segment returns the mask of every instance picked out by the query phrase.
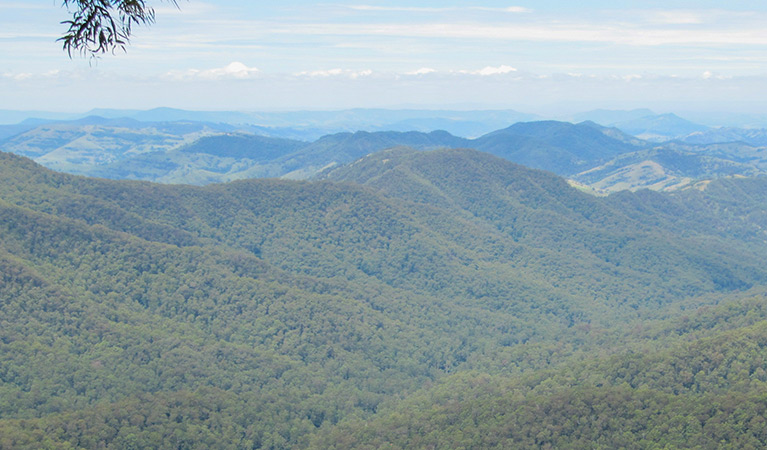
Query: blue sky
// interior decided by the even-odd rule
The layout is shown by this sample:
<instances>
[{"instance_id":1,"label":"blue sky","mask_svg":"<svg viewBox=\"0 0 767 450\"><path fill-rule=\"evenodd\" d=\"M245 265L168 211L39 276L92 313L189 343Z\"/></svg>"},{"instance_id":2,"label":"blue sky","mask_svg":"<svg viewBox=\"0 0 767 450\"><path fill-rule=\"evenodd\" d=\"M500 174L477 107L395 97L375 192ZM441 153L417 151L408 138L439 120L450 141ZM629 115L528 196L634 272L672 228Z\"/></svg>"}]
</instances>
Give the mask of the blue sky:
<instances>
[{"instance_id":1,"label":"blue sky","mask_svg":"<svg viewBox=\"0 0 767 450\"><path fill-rule=\"evenodd\" d=\"M81 111L96 107L144 109L159 106L215 110L331 109L356 107L507 108L534 112L548 108L575 109L651 107L662 110L697 109L704 110L727 109L763 113L767 92L767 6L766 2L661 1L486 1L472 2L402 1L270 2L235 0L206 1L180 0L178 10L167 2L149 1L157 10L157 23L150 28L137 28L128 52L105 56L94 62L86 58L69 59L55 40L65 29L59 22L69 17L58 0L0 0L0 109L33 109Z\"/></svg>"}]
</instances>

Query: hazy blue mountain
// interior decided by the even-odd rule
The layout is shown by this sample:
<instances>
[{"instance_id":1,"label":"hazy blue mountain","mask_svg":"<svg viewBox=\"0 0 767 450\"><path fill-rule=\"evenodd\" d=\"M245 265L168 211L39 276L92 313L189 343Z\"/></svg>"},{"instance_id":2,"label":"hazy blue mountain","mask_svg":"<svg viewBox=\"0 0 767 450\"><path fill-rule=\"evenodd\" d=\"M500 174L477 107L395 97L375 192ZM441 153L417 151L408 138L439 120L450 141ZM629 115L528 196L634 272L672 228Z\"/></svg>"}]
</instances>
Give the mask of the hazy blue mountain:
<instances>
[{"instance_id":1,"label":"hazy blue mountain","mask_svg":"<svg viewBox=\"0 0 767 450\"><path fill-rule=\"evenodd\" d=\"M189 121L219 123L240 124L246 124L251 123L251 116L246 113L231 111L192 111L169 108L156 108L151 110L138 112L131 117L145 122L166 122Z\"/></svg>"},{"instance_id":2,"label":"hazy blue mountain","mask_svg":"<svg viewBox=\"0 0 767 450\"><path fill-rule=\"evenodd\" d=\"M417 131L428 132L436 130L442 130L447 131L454 135L467 138L475 138L518 122L541 120L538 116L511 110L499 111L429 111L419 112L425 117L417 117L409 118L388 124L383 127L379 127L380 132L388 129L398 131Z\"/></svg>"},{"instance_id":3,"label":"hazy blue mountain","mask_svg":"<svg viewBox=\"0 0 767 450\"><path fill-rule=\"evenodd\" d=\"M657 141L665 141L688 135L695 132L702 132L708 130L707 126L694 123L680 117L671 113L666 114L653 115L617 122L611 125L627 133L643 139Z\"/></svg>"},{"instance_id":4,"label":"hazy blue mountain","mask_svg":"<svg viewBox=\"0 0 767 450\"><path fill-rule=\"evenodd\" d=\"M284 159L288 170L297 170L302 167L319 168L353 161L372 152L398 146L405 146L423 150L439 148L474 148L529 167L545 169L561 175L576 173L583 167L593 167L596 163L609 160L615 155L634 150L647 143L614 130L587 123L575 125L566 122L542 121L520 123L487 134L475 139L458 138L443 131L428 133L409 132L405 133L384 132L370 133L363 132L338 134L324 137L299 152Z\"/></svg>"},{"instance_id":5,"label":"hazy blue mountain","mask_svg":"<svg viewBox=\"0 0 767 450\"><path fill-rule=\"evenodd\" d=\"M259 120L255 123L276 126L303 127L307 126L321 128L336 127L341 130L348 131L364 130L373 131L391 130L390 125L408 121L438 121L444 124L453 124L460 125L465 122L474 123L483 123L493 129L503 127L524 120L535 120L537 116L512 110L470 110L466 111L448 110L390 109L350 109L335 111L301 111L279 112L256 112L251 114ZM423 130L432 131L442 127Z\"/></svg>"},{"instance_id":6,"label":"hazy blue mountain","mask_svg":"<svg viewBox=\"0 0 767 450\"><path fill-rule=\"evenodd\" d=\"M71 120L82 116L81 114L73 113L68 113L45 111L38 111L0 110L0 124L17 124L29 119L39 119L48 121L65 120Z\"/></svg>"},{"instance_id":7,"label":"hazy blue mountain","mask_svg":"<svg viewBox=\"0 0 767 450\"><path fill-rule=\"evenodd\" d=\"M459 119L441 118L418 118L416 119L408 119L389 124L379 128L380 131L398 131L402 132L411 131L429 132L435 130L444 130L449 132L454 135L469 138L477 137L493 131L497 129L508 125L508 121L503 121L483 122Z\"/></svg>"},{"instance_id":8,"label":"hazy blue mountain","mask_svg":"<svg viewBox=\"0 0 767 450\"><path fill-rule=\"evenodd\" d=\"M23 133L41 125L52 122L52 120L40 119L27 119L17 124L7 125L0 125L0 146L3 141L18 134Z\"/></svg>"},{"instance_id":9,"label":"hazy blue mountain","mask_svg":"<svg viewBox=\"0 0 767 450\"><path fill-rule=\"evenodd\" d=\"M510 161L530 167L548 170L561 175L574 174L608 160L622 153L638 150L636 146L610 136L601 129L589 124L573 124L566 122L542 121L536 122L518 123L507 128L490 133L472 141L470 147L499 156Z\"/></svg>"},{"instance_id":10,"label":"hazy blue mountain","mask_svg":"<svg viewBox=\"0 0 767 450\"><path fill-rule=\"evenodd\" d=\"M650 143L615 128L608 128L589 121L576 124L554 121L520 122L473 139L462 138L445 131L418 132L376 131L345 132L325 135L316 140L286 139L280 136L313 136L321 130L189 121L165 122L147 122L127 117L86 116L73 121L42 123L31 121L4 129L13 136L0 141L0 149L30 157L47 167L72 173L111 178L140 179L168 183L206 184L255 177L281 177L307 179L326 169L354 161L371 153L394 147L405 146L421 150L444 148L474 148L529 167L547 170L602 190L678 187L699 179L734 175L753 175L767 171L767 158L763 149L742 142L711 145L695 145L678 142L662 143L664 148L689 155L690 170L682 170L657 160L660 154L656 152L651 159L636 161L632 157L614 159L624 153L634 153L651 147ZM338 112L317 112L310 116L324 120L352 120L358 112L369 118L387 119L396 112L386 110L350 110ZM457 115L455 119L413 119L417 123L434 124L463 119ZM479 112L499 121L511 112ZM763 138L758 129L744 135L755 142ZM706 169L693 168L693 154ZM411 111L412 114L428 114L430 111ZM300 119L302 113L295 112L289 113ZM590 175L576 176L587 171Z\"/></svg>"},{"instance_id":11,"label":"hazy blue mountain","mask_svg":"<svg viewBox=\"0 0 767 450\"><path fill-rule=\"evenodd\" d=\"M584 121L579 123L576 125L585 126L591 126L607 136L633 146L636 147L646 147L652 144L647 141L641 139L624 132L615 127L606 127L592 121Z\"/></svg>"},{"instance_id":12,"label":"hazy blue mountain","mask_svg":"<svg viewBox=\"0 0 767 450\"><path fill-rule=\"evenodd\" d=\"M569 118L575 123L587 121L592 121L604 126L611 126L616 123L634 120L656 115L653 111L646 109L620 110L598 109L576 114Z\"/></svg>"},{"instance_id":13,"label":"hazy blue mountain","mask_svg":"<svg viewBox=\"0 0 767 450\"><path fill-rule=\"evenodd\" d=\"M64 113L44 111L22 111L0 110L0 123L13 124L35 117L47 120L70 120L90 115L112 118L128 117L144 121L188 120L231 123L241 126L248 125L262 126L270 128L293 128L297 130L321 130L320 135L346 131L366 130L371 131L430 131L442 129L463 137L472 137L522 121L544 120L550 118L562 119L562 115L543 116L511 110L429 110L407 109L357 109L330 111L191 111L173 108L157 108L153 110L142 110L97 108L84 113ZM721 111L676 111L677 114L697 123L713 127L767 128L767 117L763 114ZM621 110L598 109L569 115L565 119L575 123L590 120L605 126L658 115L647 109ZM431 120L440 125L433 128L426 127ZM413 124L413 128L406 128L409 122ZM293 136L281 135L280 137L297 138Z\"/></svg>"},{"instance_id":14,"label":"hazy blue mountain","mask_svg":"<svg viewBox=\"0 0 767 450\"><path fill-rule=\"evenodd\" d=\"M329 134L337 132L335 129L306 128L283 127L269 126L245 125L236 126L238 132L245 133L249 133L266 137L287 139L307 142L311 142Z\"/></svg>"},{"instance_id":15,"label":"hazy blue mountain","mask_svg":"<svg viewBox=\"0 0 767 450\"><path fill-rule=\"evenodd\" d=\"M767 114L761 113L747 112L749 108L737 109L739 108L730 108L730 110L701 111L689 110L683 110L677 111L678 114L694 122L709 126L714 128L721 127L729 127L750 129L767 127Z\"/></svg>"},{"instance_id":16,"label":"hazy blue mountain","mask_svg":"<svg viewBox=\"0 0 767 450\"><path fill-rule=\"evenodd\" d=\"M389 148L400 146L406 146L422 150L445 148L467 147L470 141L450 134L444 131L434 131L429 133L413 132L371 132L360 131L353 133L340 133L323 137L300 150L277 160L289 176L304 178L313 174L325 168L354 161L368 154Z\"/></svg>"},{"instance_id":17,"label":"hazy blue mountain","mask_svg":"<svg viewBox=\"0 0 767 450\"><path fill-rule=\"evenodd\" d=\"M94 115L113 119L124 118L129 118L144 122L169 122L188 121L214 123L243 124L248 124L252 123L252 119L249 114L235 111L195 111L164 107L161 107L148 110L134 110L112 109L100 108L89 111L86 115Z\"/></svg>"},{"instance_id":18,"label":"hazy blue mountain","mask_svg":"<svg viewBox=\"0 0 767 450\"><path fill-rule=\"evenodd\" d=\"M85 113L85 116L98 116L102 117L115 119L116 118L129 118L141 113L144 110L130 109L124 109L102 108L95 108Z\"/></svg>"},{"instance_id":19,"label":"hazy blue mountain","mask_svg":"<svg viewBox=\"0 0 767 450\"><path fill-rule=\"evenodd\" d=\"M124 117L110 118L94 115L93 114L67 122L74 126L80 125L85 126L93 125L98 126L103 126L119 128L123 128L136 129L144 127L146 125L135 119Z\"/></svg>"},{"instance_id":20,"label":"hazy blue mountain","mask_svg":"<svg viewBox=\"0 0 767 450\"><path fill-rule=\"evenodd\" d=\"M302 178L308 177L327 165L348 162L372 152L399 145L407 145L424 149L464 146L467 141L444 132L421 133L417 132L372 132L344 133L326 136L312 143L276 137L258 136L234 131L250 130L303 135L300 131L249 126L241 127L225 124L186 121L170 122L147 122L125 117L111 118L88 116L74 121L49 123L34 127L0 142L0 149L33 158L48 167L73 173L116 178L144 179L162 182L204 184L249 177L282 176L289 174ZM194 143L183 149L179 148Z\"/></svg>"},{"instance_id":21,"label":"hazy blue mountain","mask_svg":"<svg viewBox=\"0 0 767 450\"><path fill-rule=\"evenodd\" d=\"M742 142L752 146L767 146L767 129L762 128L754 129L734 128L729 127L725 128L712 128L705 131L694 132L679 139L680 141L691 144L705 144L735 142Z\"/></svg>"},{"instance_id":22,"label":"hazy blue mountain","mask_svg":"<svg viewBox=\"0 0 767 450\"><path fill-rule=\"evenodd\" d=\"M426 132L443 129L462 136L477 136L519 121L536 119L536 115L510 110L479 110L465 111L443 110L375 109L353 109L333 111L265 111L249 112L227 111L192 111L170 108L156 108L149 111L129 110L95 109L86 114L112 118L127 117L146 122L194 121L216 123L226 123L245 127L249 126L264 127L268 129L310 133L332 134L339 132L364 130L369 131L422 131ZM295 135L281 134L276 137L298 137Z\"/></svg>"}]
</instances>

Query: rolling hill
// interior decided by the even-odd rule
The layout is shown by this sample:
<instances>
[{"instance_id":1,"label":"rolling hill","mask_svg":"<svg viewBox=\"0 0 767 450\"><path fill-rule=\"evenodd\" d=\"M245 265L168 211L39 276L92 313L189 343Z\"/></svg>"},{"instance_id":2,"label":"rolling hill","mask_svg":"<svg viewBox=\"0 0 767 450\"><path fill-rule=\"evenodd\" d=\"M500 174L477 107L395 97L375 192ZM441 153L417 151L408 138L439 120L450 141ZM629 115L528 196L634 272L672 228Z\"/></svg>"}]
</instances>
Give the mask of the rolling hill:
<instances>
[{"instance_id":1,"label":"rolling hill","mask_svg":"<svg viewBox=\"0 0 767 450\"><path fill-rule=\"evenodd\" d=\"M241 133L228 133L202 137L188 144L168 150L149 152L131 156L123 160L107 164L92 170L91 175L114 179L137 179L168 183L204 184L250 178L280 175L280 167L271 161L307 146L305 142L287 139L267 137Z\"/></svg>"},{"instance_id":2,"label":"rolling hill","mask_svg":"<svg viewBox=\"0 0 767 450\"><path fill-rule=\"evenodd\" d=\"M753 164L737 162L732 159L710 156L711 151L706 153L665 147L660 147L647 150L623 154L600 166L587 170L572 177L576 181L603 192L613 192L626 189L633 190L640 188L647 188L655 190L673 190L685 188L701 180L736 176L747 177L763 175L767 166L759 167Z\"/></svg>"},{"instance_id":3,"label":"rolling hill","mask_svg":"<svg viewBox=\"0 0 767 450\"><path fill-rule=\"evenodd\" d=\"M105 119L94 115L74 121L46 123L0 141L1 150L33 158L38 162L52 169L78 174L95 174L105 165L120 162L134 155L161 150L169 150L194 141L199 138L207 135L229 131L231 127L220 127L203 123L175 122L146 124L130 119Z\"/></svg>"},{"instance_id":4,"label":"rolling hill","mask_svg":"<svg viewBox=\"0 0 767 450\"><path fill-rule=\"evenodd\" d=\"M329 172L323 181L247 180L201 187L79 177L50 171L23 157L0 152L0 358L0 448L305 448L373 442L401 417L398 408L424 404L438 412L445 404L461 418L442 423L414 408L411 422L435 431L425 438L456 439L451 424L463 423L464 414L486 414L480 403L504 416L526 421L528 404L515 393L520 385L548 408L547 421L560 421L562 398L586 398L606 416L620 413L620 404L605 397L645 402L647 414L630 417L633 423L655 425L687 403L700 418L707 400L741 400L738 418L757 405L760 374L746 384L740 372L757 366L763 352L758 344L737 360L734 350L761 333L764 297L753 297L767 283L765 179L733 179L710 182L704 189L665 194L646 191L595 198L570 187L564 179L473 150L420 151L402 148L374 154ZM719 347L724 384L692 372L696 355L706 355ZM489 419L465 429L465 439L509 437ZM737 422L721 421L734 444L761 442ZM529 429L550 444L567 443L544 421ZM688 390L687 371L707 390L690 394L666 392L679 385ZM600 428L586 422L569 436L585 439ZM701 340L699 347L683 347L685 336ZM605 435L605 445L634 437ZM359 420L370 421L369 434L356 428ZM723 302L713 314L696 308ZM648 349L639 359L625 350ZM441 401L444 392L467 396ZM483 389L494 386L502 391L494 397ZM756 299L726 307L745 295ZM678 409L657 408L664 401ZM654 377L661 368L669 379ZM580 385L583 373L594 374ZM662 442L651 433L647 442Z\"/></svg>"},{"instance_id":5,"label":"rolling hill","mask_svg":"<svg viewBox=\"0 0 767 450\"><path fill-rule=\"evenodd\" d=\"M0 142L0 149L27 156L52 169L78 174L116 179L137 179L167 183L207 184L250 178L281 177L295 179L309 179L327 169L352 162L368 154L398 146L427 150L443 148L474 148L526 166L550 171L602 193L623 189L678 189L701 181L736 175L753 176L767 173L766 149L743 142L696 144L677 141L653 144L627 134L616 128L607 128L592 122L572 123L551 121L523 122L471 139L461 138L444 131L361 131L330 134L313 141L279 138L280 133L298 137L303 133L249 125L238 126L197 122L142 122L129 118L108 119L91 116L75 121L25 125L17 130L21 132ZM760 142L758 130L722 131L722 138L735 134L755 143ZM706 142L718 136L712 130L689 135L685 140ZM427 121L430 116L411 112ZM377 117L373 111L365 111L368 116ZM381 112L381 118L390 117L389 113Z\"/></svg>"}]
</instances>

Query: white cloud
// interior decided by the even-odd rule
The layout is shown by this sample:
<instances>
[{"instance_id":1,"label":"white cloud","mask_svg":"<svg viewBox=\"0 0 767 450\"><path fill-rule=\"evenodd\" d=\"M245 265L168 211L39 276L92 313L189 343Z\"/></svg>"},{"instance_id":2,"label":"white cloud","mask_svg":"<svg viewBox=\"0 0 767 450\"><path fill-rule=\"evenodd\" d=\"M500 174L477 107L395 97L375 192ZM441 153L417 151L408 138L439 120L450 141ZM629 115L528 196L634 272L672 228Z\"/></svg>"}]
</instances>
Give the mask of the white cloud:
<instances>
[{"instance_id":1,"label":"white cloud","mask_svg":"<svg viewBox=\"0 0 767 450\"><path fill-rule=\"evenodd\" d=\"M48 80L56 78L72 78L72 73L66 74L61 71L57 69L55 70L50 70L42 73L24 72L12 73L14 72L6 72L1 75L4 78L19 81L31 80L35 79L40 80Z\"/></svg>"},{"instance_id":2,"label":"white cloud","mask_svg":"<svg viewBox=\"0 0 767 450\"><path fill-rule=\"evenodd\" d=\"M254 67L249 67L242 63L235 61L222 68L216 68L203 70L197 69L190 69L182 72L176 71L169 72L165 74L165 78L180 79L197 79L210 80L233 79L252 79L260 73L260 70Z\"/></svg>"},{"instance_id":3,"label":"white cloud","mask_svg":"<svg viewBox=\"0 0 767 450\"><path fill-rule=\"evenodd\" d=\"M304 71L294 74L299 77L316 78L341 77L341 76L353 79L370 76L374 73L370 69L358 71L345 70L338 68L327 70Z\"/></svg>"},{"instance_id":4,"label":"white cloud","mask_svg":"<svg viewBox=\"0 0 767 450\"><path fill-rule=\"evenodd\" d=\"M343 70L339 68L327 70L303 71L296 74L298 76L313 77L311 78L318 77L324 77L337 76L343 74Z\"/></svg>"},{"instance_id":5,"label":"white cloud","mask_svg":"<svg viewBox=\"0 0 767 450\"><path fill-rule=\"evenodd\" d=\"M355 79L361 77L365 77L369 76L373 74L373 71L368 69L369 70L364 70L357 72L352 72L349 74L350 78Z\"/></svg>"},{"instance_id":6,"label":"white cloud","mask_svg":"<svg viewBox=\"0 0 767 450\"><path fill-rule=\"evenodd\" d=\"M727 76L719 75L707 70L708 71L704 71L701 75L702 80L727 80L732 78L731 76Z\"/></svg>"},{"instance_id":7,"label":"white cloud","mask_svg":"<svg viewBox=\"0 0 767 450\"><path fill-rule=\"evenodd\" d=\"M259 73L259 69L255 68L251 68L240 62L233 62L222 68L211 69L200 72L199 76L202 78L211 79L231 78L242 79L247 79Z\"/></svg>"},{"instance_id":8,"label":"white cloud","mask_svg":"<svg viewBox=\"0 0 767 450\"><path fill-rule=\"evenodd\" d=\"M529 9L522 7L506 7L508 8L503 8L505 12L516 13L528 13L533 11Z\"/></svg>"},{"instance_id":9,"label":"white cloud","mask_svg":"<svg viewBox=\"0 0 767 450\"><path fill-rule=\"evenodd\" d=\"M430 74L436 72L436 70L432 68L424 67L423 67L413 71L404 73L406 74L404 75L425 75Z\"/></svg>"},{"instance_id":10,"label":"white cloud","mask_svg":"<svg viewBox=\"0 0 767 450\"><path fill-rule=\"evenodd\" d=\"M469 74L474 75L486 76L499 75L517 72L517 69L507 65L502 65L497 67L487 66L481 69L473 71L459 71L459 73Z\"/></svg>"}]
</instances>

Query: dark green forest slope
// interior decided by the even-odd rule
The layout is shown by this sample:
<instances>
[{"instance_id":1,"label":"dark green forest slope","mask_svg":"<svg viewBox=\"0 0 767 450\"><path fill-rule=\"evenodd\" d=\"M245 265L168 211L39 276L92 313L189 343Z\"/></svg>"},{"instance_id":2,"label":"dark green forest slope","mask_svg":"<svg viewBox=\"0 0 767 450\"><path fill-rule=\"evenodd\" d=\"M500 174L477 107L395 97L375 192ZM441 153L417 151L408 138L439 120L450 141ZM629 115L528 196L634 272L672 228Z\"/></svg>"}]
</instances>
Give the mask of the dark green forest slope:
<instances>
[{"instance_id":1,"label":"dark green forest slope","mask_svg":"<svg viewBox=\"0 0 767 450\"><path fill-rule=\"evenodd\" d=\"M460 393L471 380L497 380L504 393L554 383L571 373L594 372L593 395L602 395L597 382L634 394L615 378L616 361L652 341L645 364L686 364L684 338L725 340L757 331L765 314L759 299L740 303L742 312L724 308L695 316L704 326L677 331L682 315L703 305L758 292L767 282L765 180L725 180L673 195L643 192L598 198L576 191L560 178L470 150L420 152L402 149L372 156L330 174L330 181L247 180L201 188L78 177L51 172L24 158L0 152L0 448L303 448L328 442L368 442L354 427L361 420L387 425L399 402L432 402L437 409L442 391ZM743 377L735 370L710 395L728 395ZM569 396L578 384L572 379L560 387ZM761 352L742 353L752 368ZM475 409L468 396L456 408ZM751 401L751 385L737 391ZM453 429L436 424L448 437ZM387 426L371 427L382 436Z\"/></svg>"},{"instance_id":2,"label":"dark green forest slope","mask_svg":"<svg viewBox=\"0 0 767 450\"><path fill-rule=\"evenodd\" d=\"M470 371L448 377L435 386L404 401L391 410L380 413L373 421L348 423L320 435L312 447L327 449L432 448L602 448L606 449L697 448L760 449L767 443L767 371L767 318L763 313L765 297L759 297L672 322L672 334L641 340L640 333L635 334L633 351L607 357L597 357L524 376L512 377ZM707 327L713 319L722 329L695 339L693 330ZM747 316L731 315L732 308L748 310Z\"/></svg>"}]
</instances>

